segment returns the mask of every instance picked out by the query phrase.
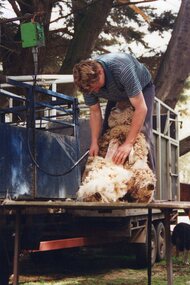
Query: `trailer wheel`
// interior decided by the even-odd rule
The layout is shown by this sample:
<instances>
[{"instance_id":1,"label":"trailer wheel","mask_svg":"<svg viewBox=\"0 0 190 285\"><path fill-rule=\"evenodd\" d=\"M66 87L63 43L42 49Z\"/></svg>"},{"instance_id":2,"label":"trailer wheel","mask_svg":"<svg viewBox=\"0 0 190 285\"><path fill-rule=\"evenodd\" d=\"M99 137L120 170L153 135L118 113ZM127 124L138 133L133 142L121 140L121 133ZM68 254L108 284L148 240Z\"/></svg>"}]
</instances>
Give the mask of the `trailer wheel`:
<instances>
[{"instance_id":1,"label":"trailer wheel","mask_svg":"<svg viewBox=\"0 0 190 285\"><path fill-rule=\"evenodd\" d=\"M147 234L146 243L141 244L137 244L136 251L136 262L138 266L142 267L146 267L148 264L148 236ZM153 266L156 260L157 254L157 234L154 225L152 225L151 232L151 265Z\"/></svg>"},{"instance_id":2,"label":"trailer wheel","mask_svg":"<svg viewBox=\"0 0 190 285\"><path fill-rule=\"evenodd\" d=\"M157 225L156 229L157 237L157 256L156 260L159 261L163 260L165 258L166 252L166 236L165 227L163 223L161 222Z\"/></svg>"}]
</instances>

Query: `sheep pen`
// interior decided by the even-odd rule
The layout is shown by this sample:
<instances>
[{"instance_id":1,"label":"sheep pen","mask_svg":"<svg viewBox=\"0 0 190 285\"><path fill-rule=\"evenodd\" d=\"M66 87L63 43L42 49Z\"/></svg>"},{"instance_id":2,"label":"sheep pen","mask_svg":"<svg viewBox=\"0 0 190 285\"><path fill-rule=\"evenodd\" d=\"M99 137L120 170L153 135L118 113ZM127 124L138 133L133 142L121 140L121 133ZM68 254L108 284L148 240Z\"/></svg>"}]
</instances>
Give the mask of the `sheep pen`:
<instances>
[{"instance_id":1,"label":"sheep pen","mask_svg":"<svg viewBox=\"0 0 190 285\"><path fill-rule=\"evenodd\" d=\"M99 152L98 156L88 158L82 179L82 183L77 193L77 198L79 201L92 202L106 202L104 203L123 201L141 203L148 203L152 201L154 194L156 183L155 175L148 165L148 146L144 134L140 131L133 146L133 148L124 164L125 165L117 165L113 163L112 158L114 153L117 149L125 140L129 131L132 119L133 111L133 107L124 107L126 108L115 107L111 112L108 119L108 125L109 127L103 136L99 139Z\"/></svg>"}]
</instances>

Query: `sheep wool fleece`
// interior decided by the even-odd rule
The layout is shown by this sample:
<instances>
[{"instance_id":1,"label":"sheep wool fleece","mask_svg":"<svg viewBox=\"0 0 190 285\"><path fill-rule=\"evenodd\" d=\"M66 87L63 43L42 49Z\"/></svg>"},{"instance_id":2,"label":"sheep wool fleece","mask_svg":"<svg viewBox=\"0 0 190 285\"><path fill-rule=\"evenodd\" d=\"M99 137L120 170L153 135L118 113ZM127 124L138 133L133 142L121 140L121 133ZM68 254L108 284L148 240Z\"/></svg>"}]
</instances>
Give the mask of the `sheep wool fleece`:
<instances>
[{"instance_id":1,"label":"sheep wool fleece","mask_svg":"<svg viewBox=\"0 0 190 285\"><path fill-rule=\"evenodd\" d=\"M133 114L132 108L121 109L116 108L111 111L108 121L109 128L99 140L99 148L100 146L99 156L89 157L85 169L83 176L82 183L77 194L77 200L89 202L95 201L102 202L111 202L124 201L142 203L149 203L153 198L156 183L156 179L154 174L147 164L147 159L148 149L144 134L139 133L133 148L133 153L131 150L128 160L122 165L115 165L112 160L112 156L116 148L122 144L126 137L130 128L131 121Z\"/></svg>"}]
</instances>

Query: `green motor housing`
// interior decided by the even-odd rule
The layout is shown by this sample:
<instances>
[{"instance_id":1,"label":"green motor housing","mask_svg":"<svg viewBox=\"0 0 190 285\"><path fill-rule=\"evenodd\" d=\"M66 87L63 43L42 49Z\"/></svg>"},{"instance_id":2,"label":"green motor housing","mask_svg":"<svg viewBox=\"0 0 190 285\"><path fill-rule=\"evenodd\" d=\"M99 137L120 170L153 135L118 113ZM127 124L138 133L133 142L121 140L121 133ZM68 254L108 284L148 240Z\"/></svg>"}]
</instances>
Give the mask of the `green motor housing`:
<instances>
[{"instance_id":1,"label":"green motor housing","mask_svg":"<svg viewBox=\"0 0 190 285\"><path fill-rule=\"evenodd\" d=\"M22 47L24 48L33 47L37 47L44 46L45 44L45 39L43 25L37 22L27 22L29 23L25 23L21 24L20 29L21 27L21 33Z\"/></svg>"}]
</instances>

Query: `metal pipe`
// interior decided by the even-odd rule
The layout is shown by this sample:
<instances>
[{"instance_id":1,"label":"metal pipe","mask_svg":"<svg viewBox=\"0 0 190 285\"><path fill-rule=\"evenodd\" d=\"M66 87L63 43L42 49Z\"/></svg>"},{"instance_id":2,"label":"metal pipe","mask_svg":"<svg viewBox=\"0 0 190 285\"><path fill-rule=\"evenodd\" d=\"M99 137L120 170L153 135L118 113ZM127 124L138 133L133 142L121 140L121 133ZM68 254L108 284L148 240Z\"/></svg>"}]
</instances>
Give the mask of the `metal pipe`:
<instances>
[{"instance_id":1,"label":"metal pipe","mask_svg":"<svg viewBox=\"0 0 190 285\"><path fill-rule=\"evenodd\" d=\"M18 285L19 279L19 262L20 244L20 209L16 209L16 214L15 229L15 233L14 248L14 252L13 269L13 285Z\"/></svg>"},{"instance_id":2,"label":"metal pipe","mask_svg":"<svg viewBox=\"0 0 190 285\"><path fill-rule=\"evenodd\" d=\"M148 210L148 233L147 231L148 237L148 285L151 285L151 281L152 269L152 260L151 256L152 251L151 244L152 222L152 210L150 207Z\"/></svg>"},{"instance_id":3,"label":"metal pipe","mask_svg":"<svg viewBox=\"0 0 190 285\"><path fill-rule=\"evenodd\" d=\"M170 226L170 209L165 209L164 211L165 217L165 221L166 239L166 256L167 274L167 285L173 285L173 269L172 262L171 247L171 243Z\"/></svg>"}]
</instances>

